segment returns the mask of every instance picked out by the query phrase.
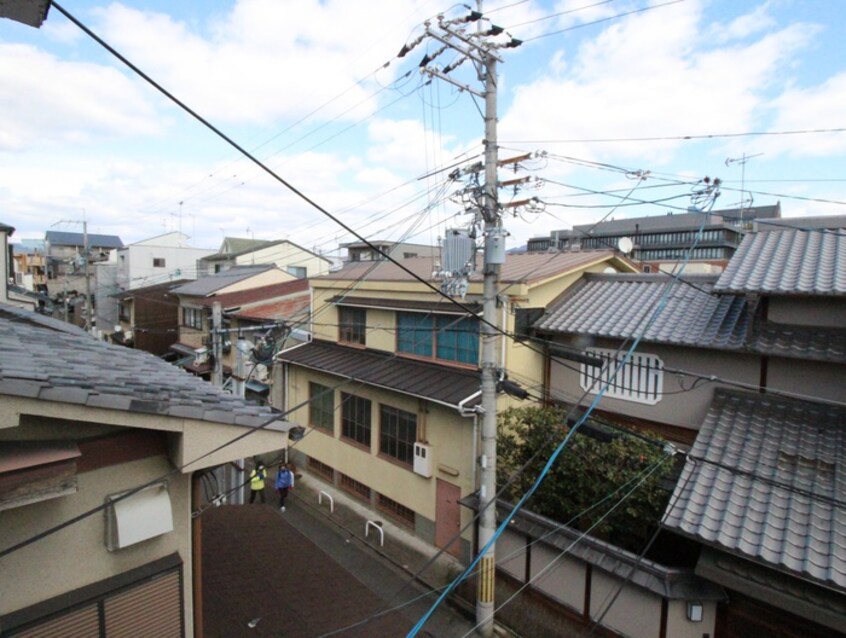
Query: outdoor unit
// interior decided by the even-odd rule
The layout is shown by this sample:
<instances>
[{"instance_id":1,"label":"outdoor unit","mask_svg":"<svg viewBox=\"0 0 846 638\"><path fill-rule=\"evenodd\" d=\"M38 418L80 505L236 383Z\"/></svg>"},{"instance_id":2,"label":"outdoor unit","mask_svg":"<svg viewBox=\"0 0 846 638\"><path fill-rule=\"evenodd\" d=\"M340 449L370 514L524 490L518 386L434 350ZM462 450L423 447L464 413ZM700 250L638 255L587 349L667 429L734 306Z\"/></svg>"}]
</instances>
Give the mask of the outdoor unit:
<instances>
[{"instance_id":1,"label":"outdoor unit","mask_svg":"<svg viewBox=\"0 0 846 638\"><path fill-rule=\"evenodd\" d=\"M207 347L202 347L194 350L195 354L195 365L201 365L207 363L209 359L209 351Z\"/></svg>"},{"instance_id":2,"label":"outdoor unit","mask_svg":"<svg viewBox=\"0 0 846 638\"><path fill-rule=\"evenodd\" d=\"M413 471L419 475L428 478L432 477L432 467L431 448L429 445L422 443L414 443L414 456Z\"/></svg>"}]
</instances>

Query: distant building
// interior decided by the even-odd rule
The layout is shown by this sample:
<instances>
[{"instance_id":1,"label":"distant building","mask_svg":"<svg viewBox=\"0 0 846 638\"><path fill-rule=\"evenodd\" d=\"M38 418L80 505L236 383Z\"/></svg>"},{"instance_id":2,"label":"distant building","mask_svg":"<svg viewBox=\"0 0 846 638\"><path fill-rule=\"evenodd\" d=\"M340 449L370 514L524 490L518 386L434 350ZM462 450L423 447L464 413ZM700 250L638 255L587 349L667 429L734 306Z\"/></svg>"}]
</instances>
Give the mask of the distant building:
<instances>
[{"instance_id":1,"label":"distant building","mask_svg":"<svg viewBox=\"0 0 846 638\"><path fill-rule=\"evenodd\" d=\"M287 240L269 241L227 237L223 241L220 248L216 253L203 257L197 261L198 277L216 274L237 266L274 265L297 278L306 278L328 273L332 262L328 259Z\"/></svg>"},{"instance_id":2,"label":"distant building","mask_svg":"<svg viewBox=\"0 0 846 638\"><path fill-rule=\"evenodd\" d=\"M613 249L628 253L634 261L641 263L645 272L672 270L678 262L690 256L691 265L687 268L687 272L717 273L722 271L736 251L745 232L755 220L781 218L780 203L770 206L761 206L742 209L727 209L704 213L695 212L638 217L574 226L572 230L553 231L549 236L530 239L527 246L528 252L552 251L603 250ZM703 214L707 216L703 226ZM701 227L702 235L698 236Z\"/></svg>"},{"instance_id":3,"label":"distant building","mask_svg":"<svg viewBox=\"0 0 846 638\"><path fill-rule=\"evenodd\" d=\"M418 257L437 257L440 253L439 247L422 244L373 240L369 242L353 242L341 244L339 248L346 249L347 253L346 262L373 261L386 260L385 254L389 255L395 259L406 259Z\"/></svg>"}]
</instances>

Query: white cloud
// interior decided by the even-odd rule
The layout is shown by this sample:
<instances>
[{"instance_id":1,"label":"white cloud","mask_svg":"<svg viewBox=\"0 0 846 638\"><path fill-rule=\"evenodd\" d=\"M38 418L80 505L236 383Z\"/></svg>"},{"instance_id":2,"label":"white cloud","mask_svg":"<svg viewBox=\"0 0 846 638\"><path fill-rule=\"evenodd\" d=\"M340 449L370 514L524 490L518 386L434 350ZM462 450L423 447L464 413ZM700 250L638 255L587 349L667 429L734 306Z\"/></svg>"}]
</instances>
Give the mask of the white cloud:
<instances>
[{"instance_id":1,"label":"white cloud","mask_svg":"<svg viewBox=\"0 0 846 638\"><path fill-rule=\"evenodd\" d=\"M116 70L90 63L64 61L28 45L0 43L0 119L5 123L0 138L0 150L15 151L64 143L76 143L142 134L157 134L160 130L146 96L131 82Z\"/></svg>"},{"instance_id":2,"label":"white cloud","mask_svg":"<svg viewBox=\"0 0 846 638\"><path fill-rule=\"evenodd\" d=\"M505 139L534 139L538 140L642 137L688 135L751 130L762 124L757 121L771 96L785 80L783 72L787 60L809 41L814 29L802 24L794 24L743 45L715 46L701 37L704 16L696 2L661 9L614 23L580 49L565 75L551 75L517 88L513 107L502 117L501 136ZM602 157L665 164L683 143L669 141L644 145L625 142L601 145ZM598 145L567 146L568 155L595 157Z\"/></svg>"}]
</instances>

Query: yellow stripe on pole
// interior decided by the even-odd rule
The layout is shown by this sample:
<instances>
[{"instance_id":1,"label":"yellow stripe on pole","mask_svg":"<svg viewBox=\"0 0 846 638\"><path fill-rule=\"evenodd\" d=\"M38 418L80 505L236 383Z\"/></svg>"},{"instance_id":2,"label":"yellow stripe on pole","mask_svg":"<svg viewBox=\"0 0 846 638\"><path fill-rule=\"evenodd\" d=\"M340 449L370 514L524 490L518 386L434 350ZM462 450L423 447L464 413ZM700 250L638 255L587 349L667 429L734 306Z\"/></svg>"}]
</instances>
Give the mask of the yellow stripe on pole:
<instances>
[{"instance_id":1,"label":"yellow stripe on pole","mask_svg":"<svg viewBox=\"0 0 846 638\"><path fill-rule=\"evenodd\" d=\"M494 599L495 565L493 557L484 557L479 564L478 602L483 603L493 603Z\"/></svg>"}]
</instances>

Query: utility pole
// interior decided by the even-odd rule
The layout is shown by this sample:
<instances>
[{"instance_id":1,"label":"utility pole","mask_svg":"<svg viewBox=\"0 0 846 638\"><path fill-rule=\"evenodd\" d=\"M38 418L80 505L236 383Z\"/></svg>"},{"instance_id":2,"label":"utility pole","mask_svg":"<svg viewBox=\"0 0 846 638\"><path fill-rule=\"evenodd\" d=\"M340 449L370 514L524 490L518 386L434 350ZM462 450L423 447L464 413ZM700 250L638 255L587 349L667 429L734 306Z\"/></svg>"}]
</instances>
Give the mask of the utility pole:
<instances>
[{"instance_id":1,"label":"utility pole","mask_svg":"<svg viewBox=\"0 0 846 638\"><path fill-rule=\"evenodd\" d=\"M83 252L84 264L85 294L86 322L85 328L90 332L93 327L93 312L92 308L89 263L90 259L87 229L87 221L83 219Z\"/></svg>"},{"instance_id":2,"label":"utility pole","mask_svg":"<svg viewBox=\"0 0 846 638\"><path fill-rule=\"evenodd\" d=\"M223 371L222 362L223 346L222 341L223 337L222 322L222 307L220 302L214 302L212 306L212 340L213 366L211 378L212 384L218 387L223 387Z\"/></svg>"},{"instance_id":3,"label":"utility pole","mask_svg":"<svg viewBox=\"0 0 846 638\"><path fill-rule=\"evenodd\" d=\"M503 29L494 25L484 31L480 26L474 34L466 30L468 24L484 20L481 0L477 0L477 11L472 11L465 17L449 21L438 15L436 26L427 22L425 34L402 48L400 58L427 37L442 44L434 53L427 53L420 64L421 72L445 81L485 100L484 177L480 198L476 196L474 227L483 224L484 249L483 320L481 327L481 401L482 415L480 457L474 460L479 466L479 504L480 512L478 532L479 556L476 579L477 584L476 621L479 635L489 638L493 635L495 592L495 545L493 541L496 529L497 398L499 324L498 293L500 269L505 260L505 232L502 225L498 195L497 100L496 49L519 47L520 41L513 38L503 43L494 43L490 39L503 33ZM473 63L484 89L480 92L453 79L448 75L467 59ZM461 57L441 68L434 63L436 58L447 49L458 52ZM467 288L455 284L455 277L462 278L460 273L451 272L452 282L448 289L453 291ZM469 235L475 237L475 230Z\"/></svg>"}]
</instances>

